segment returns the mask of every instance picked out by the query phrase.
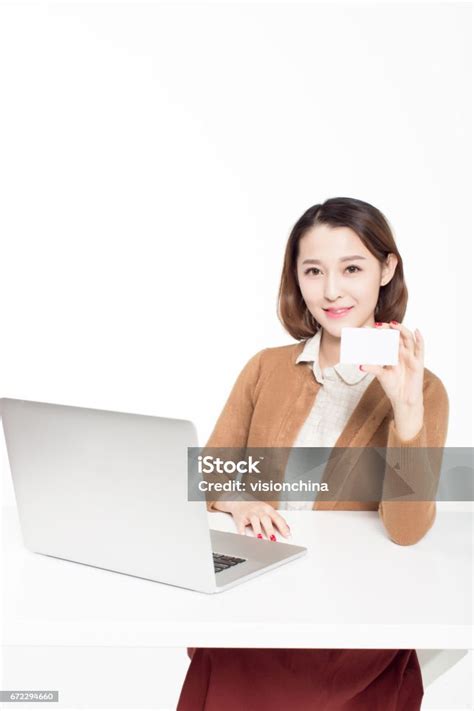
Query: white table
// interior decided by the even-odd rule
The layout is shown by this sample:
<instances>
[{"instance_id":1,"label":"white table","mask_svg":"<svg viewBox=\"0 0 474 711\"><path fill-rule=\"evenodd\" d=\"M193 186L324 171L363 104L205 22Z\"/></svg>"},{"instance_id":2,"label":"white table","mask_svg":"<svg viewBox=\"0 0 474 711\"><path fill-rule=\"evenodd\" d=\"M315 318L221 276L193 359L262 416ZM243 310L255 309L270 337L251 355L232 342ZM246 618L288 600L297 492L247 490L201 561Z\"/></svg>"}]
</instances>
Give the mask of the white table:
<instances>
[{"instance_id":1,"label":"white table","mask_svg":"<svg viewBox=\"0 0 474 711\"><path fill-rule=\"evenodd\" d=\"M3 508L3 602L4 606L3 637L4 645L80 645L250 647L468 649L472 648L472 513L439 510L434 528L415 546L401 547L388 540L376 512L284 512L293 534L292 542L308 546L308 555L218 595L198 593L29 552L23 546L15 508ZM227 514L209 513L211 527L234 531L232 519Z\"/></svg>"}]
</instances>

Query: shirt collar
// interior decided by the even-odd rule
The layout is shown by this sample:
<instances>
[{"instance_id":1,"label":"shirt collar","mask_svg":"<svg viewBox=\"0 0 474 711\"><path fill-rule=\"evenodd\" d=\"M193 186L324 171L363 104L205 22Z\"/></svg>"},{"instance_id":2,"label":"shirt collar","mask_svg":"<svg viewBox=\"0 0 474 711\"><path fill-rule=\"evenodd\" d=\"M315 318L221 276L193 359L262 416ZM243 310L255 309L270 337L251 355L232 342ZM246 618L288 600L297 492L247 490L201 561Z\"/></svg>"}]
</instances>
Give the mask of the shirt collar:
<instances>
[{"instance_id":1,"label":"shirt collar","mask_svg":"<svg viewBox=\"0 0 474 711\"><path fill-rule=\"evenodd\" d=\"M357 384L369 374L360 371L358 365L350 364L343 364L339 363L333 366L321 370L319 366L319 350L322 331L319 329L316 334L307 340L303 349L296 359L295 363L304 362L313 362L313 372L317 381L321 384L324 384L324 377L331 378L331 374L335 371L345 383L350 385Z\"/></svg>"}]
</instances>

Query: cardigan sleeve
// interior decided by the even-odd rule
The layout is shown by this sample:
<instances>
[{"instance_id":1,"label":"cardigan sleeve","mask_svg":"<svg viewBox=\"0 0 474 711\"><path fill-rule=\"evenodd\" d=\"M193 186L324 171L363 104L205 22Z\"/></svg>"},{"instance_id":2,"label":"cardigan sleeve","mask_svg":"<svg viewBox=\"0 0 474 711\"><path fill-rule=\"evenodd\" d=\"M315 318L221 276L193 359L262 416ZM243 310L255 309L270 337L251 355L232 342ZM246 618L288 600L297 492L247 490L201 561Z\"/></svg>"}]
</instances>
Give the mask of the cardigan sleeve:
<instances>
[{"instance_id":1,"label":"cardigan sleeve","mask_svg":"<svg viewBox=\"0 0 474 711\"><path fill-rule=\"evenodd\" d=\"M437 377L432 375L431 379L424 385L424 422L418 433L411 440L403 440L399 437L392 418L389 425L386 455L386 466L379 515L391 540L401 545L411 545L417 543L433 525L436 514L436 497L448 424L449 404L448 397L443 384Z\"/></svg>"},{"instance_id":2,"label":"cardigan sleeve","mask_svg":"<svg viewBox=\"0 0 474 711\"><path fill-rule=\"evenodd\" d=\"M255 402L255 389L260 375L262 354L268 349L264 349L253 356L246 364L240 373L234 385L212 432L204 448L246 448ZM215 510L213 505L215 501L207 500L208 511ZM220 475L223 481L228 480L224 475Z\"/></svg>"}]
</instances>

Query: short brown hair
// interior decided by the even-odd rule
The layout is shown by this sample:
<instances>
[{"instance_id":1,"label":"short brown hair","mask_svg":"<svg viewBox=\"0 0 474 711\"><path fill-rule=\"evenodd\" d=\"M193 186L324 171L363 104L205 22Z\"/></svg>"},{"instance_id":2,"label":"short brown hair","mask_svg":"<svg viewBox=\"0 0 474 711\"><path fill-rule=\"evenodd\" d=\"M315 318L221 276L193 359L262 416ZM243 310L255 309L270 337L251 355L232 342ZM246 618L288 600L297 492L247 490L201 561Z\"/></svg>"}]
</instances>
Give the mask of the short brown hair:
<instances>
[{"instance_id":1,"label":"short brown hair","mask_svg":"<svg viewBox=\"0 0 474 711\"><path fill-rule=\"evenodd\" d=\"M380 211L368 203L353 198L337 197L311 207L299 218L291 231L286 247L278 297L277 313L279 319L287 331L298 340L310 337L319 330L320 325L309 311L303 299L298 282L296 265L299 249L299 242L309 229L322 223L334 227L343 226L351 228L359 237L368 250L382 263L391 252L399 259L392 278L388 284L380 287L379 296L375 312L377 319L382 322L394 320L401 322L405 314L408 297L408 292L404 277L402 260L397 248L389 223Z\"/></svg>"}]
</instances>

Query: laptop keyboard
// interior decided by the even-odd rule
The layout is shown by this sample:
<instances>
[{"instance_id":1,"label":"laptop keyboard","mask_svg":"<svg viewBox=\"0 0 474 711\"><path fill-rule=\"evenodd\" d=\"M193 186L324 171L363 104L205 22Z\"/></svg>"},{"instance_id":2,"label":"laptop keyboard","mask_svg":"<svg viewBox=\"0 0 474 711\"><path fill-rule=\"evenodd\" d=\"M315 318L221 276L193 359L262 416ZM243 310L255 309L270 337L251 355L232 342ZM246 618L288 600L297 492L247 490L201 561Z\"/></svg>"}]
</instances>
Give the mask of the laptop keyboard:
<instances>
[{"instance_id":1,"label":"laptop keyboard","mask_svg":"<svg viewBox=\"0 0 474 711\"><path fill-rule=\"evenodd\" d=\"M240 563L245 562L246 559L240 558L218 553L213 553L214 569L216 573L220 572L236 565Z\"/></svg>"}]
</instances>

